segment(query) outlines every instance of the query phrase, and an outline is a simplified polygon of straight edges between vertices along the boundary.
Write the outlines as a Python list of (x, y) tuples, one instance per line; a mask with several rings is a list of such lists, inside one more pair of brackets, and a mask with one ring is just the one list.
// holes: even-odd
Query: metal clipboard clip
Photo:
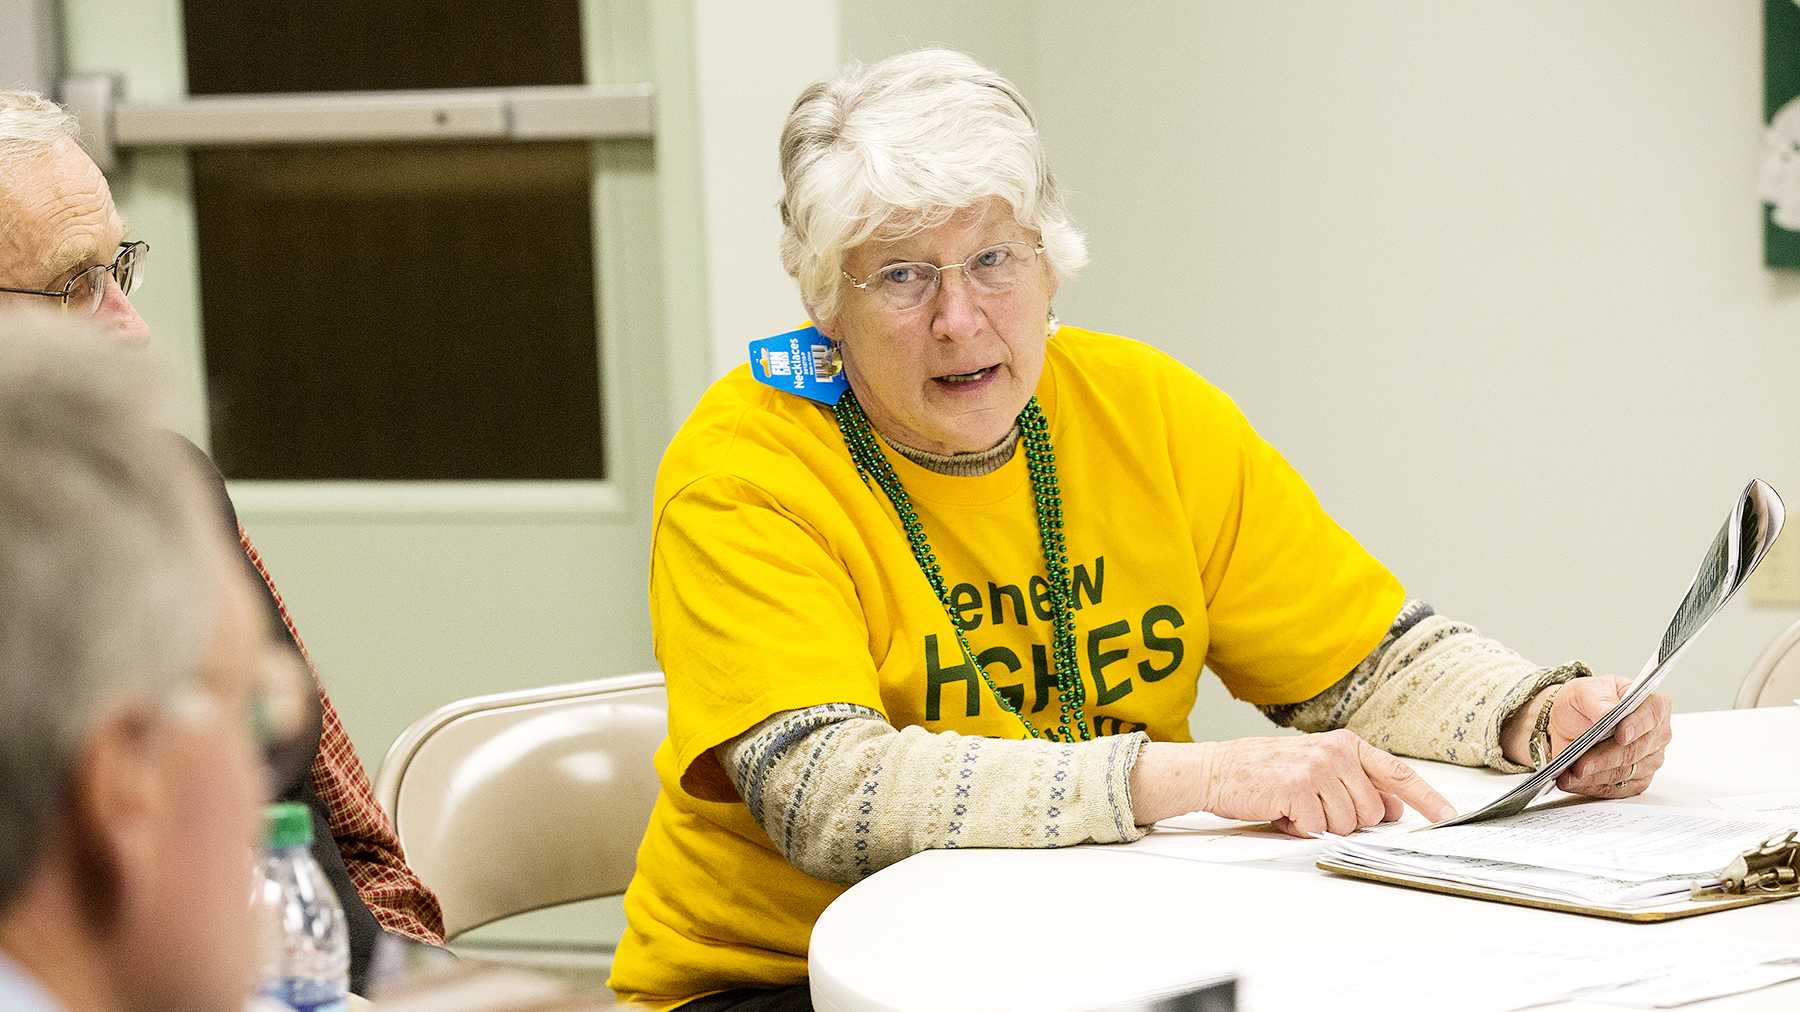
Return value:
[(1721, 871), (1718, 880), (1695, 884), (1690, 891), (1691, 899), (1706, 899), (1759, 894), (1782, 894), (1800, 892), (1800, 833), (1789, 831), (1785, 835), (1771, 839), (1737, 857)]

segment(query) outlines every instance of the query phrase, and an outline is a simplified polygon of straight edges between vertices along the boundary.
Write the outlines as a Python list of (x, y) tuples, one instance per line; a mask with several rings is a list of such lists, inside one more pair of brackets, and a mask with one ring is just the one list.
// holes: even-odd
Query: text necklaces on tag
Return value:
[[(1062, 505), (1048, 423), (1034, 396), (1018, 416), (1046, 569), (1052, 615), (1052, 655), (1060, 714), (1059, 726), (1047, 736), (1064, 742), (1092, 739), (1085, 713), (1085, 688), (1079, 672), (1073, 613), (1074, 599), (1063, 530)], [(1018, 718), (1033, 738), (1047, 737), (1001, 693), (984, 668), (977, 662), (966, 639), (957, 607), (952, 603), (934, 553), (908, 494), (877, 444), (875, 434), (853, 391), (847, 389), (833, 407), (837, 422), (858, 473), (866, 486), (872, 477), (895, 508), (918, 565), (948, 615), (966, 663), (978, 673), (1002, 709)]]

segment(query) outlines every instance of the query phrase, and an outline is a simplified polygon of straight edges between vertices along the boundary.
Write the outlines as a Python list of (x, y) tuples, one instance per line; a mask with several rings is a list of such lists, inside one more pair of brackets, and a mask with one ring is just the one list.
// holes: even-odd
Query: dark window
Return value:
[[(589, 145), (582, 143), (434, 143), (196, 149), (190, 154), (198, 236), (204, 356), (215, 455), (226, 476), (238, 479), (552, 480), (604, 478)], [(190, 0), (185, 5), (191, 94), (569, 84), (583, 81), (577, 2), (248, 4)]]
[(498, 3), (461, 0), (311, 0), (283, 3), (236, 0), (187, 0), (183, 3), (189, 94), (197, 95), (388, 90), (583, 84), (584, 79), (578, 0), (507, 0)]
[(216, 458), (227, 477), (257, 479), (591, 479), (603, 476), (588, 147), (580, 144), (385, 146), (198, 150), (191, 156), (200, 250), (205, 362)]

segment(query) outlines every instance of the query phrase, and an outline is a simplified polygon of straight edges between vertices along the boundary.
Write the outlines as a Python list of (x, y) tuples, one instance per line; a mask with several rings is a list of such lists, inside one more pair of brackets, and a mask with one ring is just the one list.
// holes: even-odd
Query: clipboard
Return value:
[(1656, 923), (1790, 898), (1800, 892), (1772, 893), (1728, 896), (1716, 899), (1690, 899), (1659, 906), (1637, 908), (1628, 910), (1578, 905), (1488, 889), (1473, 885), (1454, 885), (1433, 880), (1415, 879), (1336, 864), (1323, 858), (1315, 864), (1321, 870), (1338, 875), (1454, 896), (1636, 923)]
[(1658, 923), (1800, 896), (1800, 832), (1791, 831), (1745, 852), (1724, 868), (1717, 879), (1692, 886), (1690, 898), (1647, 907), (1620, 908), (1572, 903), (1505, 891), (1471, 883), (1455, 884), (1433, 879), (1417, 878), (1397, 873), (1380, 872), (1339, 863), (1327, 856), (1315, 862), (1318, 869), (1337, 875), (1442, 894), (1634, 923)]

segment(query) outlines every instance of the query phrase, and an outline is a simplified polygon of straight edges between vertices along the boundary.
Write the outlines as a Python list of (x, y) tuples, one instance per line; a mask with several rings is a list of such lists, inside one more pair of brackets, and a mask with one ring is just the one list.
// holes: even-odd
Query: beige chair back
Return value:
[(447, 940), (491, 921), (545, 907), (623, 893), (634, 871), (636, 851), (660, 788), (651, 759), (666, 733), (667, 698), (661, 673), (646, 673), (477, 697), (450, 704), (413, 723), (392, 745), (377, 776), (377, 797), (393, 819), (410, 866), (437, 894), (443, 907)]
[(1758, 658), (1741, 684), (1734, 706), (1738, 708), (1773, 706), (1793, 706), (1795, 698), (1800, 698), (1800, 622), (1796, 622), (1780, 634)]

